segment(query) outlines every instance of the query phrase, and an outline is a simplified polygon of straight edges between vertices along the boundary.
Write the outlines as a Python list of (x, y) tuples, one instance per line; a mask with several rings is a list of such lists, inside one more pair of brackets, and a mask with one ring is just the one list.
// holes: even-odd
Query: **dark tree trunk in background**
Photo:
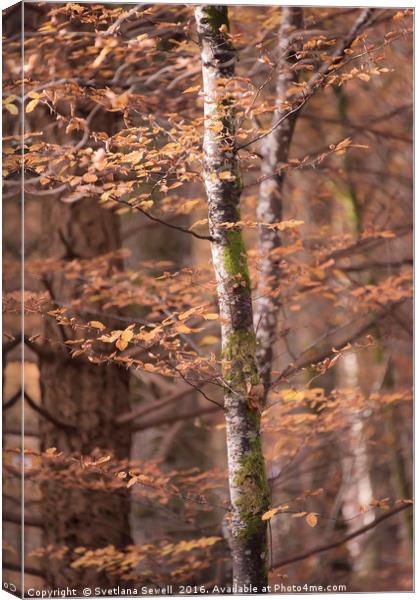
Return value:
[[(131, 435), (122, 428), (116, 428), (114, 422), (117, 416), (129, 410), (128, 372), (115, 365), (99, 365), (88, 362), (85, 358), (73, 360), (63, 348), (63, 341), (76, 336), (67, 327), (58, 327), (53, 319), (46, 319), (44, 335), (53, 342), (52, 353), (41, 357), (39, 362), (42, 406), (59, 421), (75, 425), (75, 430), (62, 428), (45, 419), (41, 419), (41, 448), (55, 447), (61, 452), (85, 455), (99, 448), (101, 455), (109, 453), (120, 459), (130, 458)], [(44, 545), (66, 546), (71, 550), (79, 546), (91, 549), (112, 545), (118, 548), (130, 543), (129, 515), (130, 511), (129, 494), (124, 490), (105, 492), (64, 487), (59, 482), (49, 481), (42, 484), (43, 502)], [(46, 252), (47, 256), (87, 259), (119, 249), (118, 218), (109, 211), (100, 207), (96, 200), (84, 200), (68, 206), (55, 199), (45, 200), (43, 220)], [(52, 587), (85, 586), (117, 583), (92, 569), (81, 571), (70, 568), (70, 559), (62, 561), (45, 560), (45, 576), (47, 585)], [(60, 272), (51, 275), (47, 285), (57, 306), (77, 298), (79, 282), (68, 279)]]

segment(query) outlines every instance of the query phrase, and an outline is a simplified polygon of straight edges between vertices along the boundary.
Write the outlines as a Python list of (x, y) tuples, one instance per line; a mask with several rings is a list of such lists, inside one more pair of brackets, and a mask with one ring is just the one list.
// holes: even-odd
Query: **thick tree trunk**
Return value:
[[(279, 33), (278, 50), (278, 72), (276, 88), (276, 109), (273, 114), (272, 125), (284, 119), (263, 141), (261, 147), (262, 164), (261, 169), (261, 181), (257, 211), (258, 220), (275, 224), (283, 219), (283, 194), (285, 170), (280, 168), (287, 162), (297, 114), (293, 113), (287, 118), (284, 118), (291, 109), (284, 106), (288, 90), (298, 79), (298, 72), (292, 69), (295, 59), (295, 46), (292, 42), (292, 35), (303, 26), (303, 9), (298, 7), (285, 7), (282, 12), (283, 18)], [(279, 295), (273, 291), (278, 288), (281, 280), (281, 254), (275, 251), (281, 246), (281, 232), (264, 227), (259, 232), (259, 250), (261, 257), (261, 268), (257, 290), (257, 302), (255, 314), (255, 325), (257, 332), (257, 358), (266, 396), (270, 387), (273, 355), (273, 348), (277, 334), (278, 312), (281, 302)]]
[[(105, 366), (90, 363), (85, 359), (72, 360), (62, 348), (63, 341), (75, 333), (58, 326), (52, 319), (46, 319), (45, 335), (53, 344), (51, 354), (40, 357), (41, 405), (57, 420), (74, 425), (74, 429), (61, 428), (46, 419), (41, 419), (40, 430), (42, 451), (52, 446), (63, 452), (85, 455), (99, 448), (101, 456), (109, 452), (121, 460), (130, 458), (130, 436), (124, 429), (115, 427), (115, 419), (129, 409), (128, 372), (114, 365)], [(119, 548), (130, 543), (129, 513), (130, 509), (128, 491), (104, 492), (64, 486), (58, 482), (48, 481), (43, 484), (42, 519), (44, 530), (44, 545), (67, 546), (70, 552), (79, 546), (91, 549), (112, 545)], [(44, 233), (46, 237), (46, 256), (88, 259), (118, 249), (119, 239), (117, 218), (111, 212), (100, 207), (96, 200), (84, 200), (72, 205), (65, 205), (55, 198), (45, 201), (44, 218)], [(75, 570), (70, 567), (71, 559), (64, 556), (64, 560), (45, 560), (45, 583), (51, 587), (109, 585), (117, 582), (94, 570)], [(68, 303), (79, 296), (79, 282), (67, 279), (63, 273), (56, 273), (49, 280), (48, 287), (59, 305)]]
[[(252, 316), (251, 289), (245, 248), (239, 226), (227, 229), (222, 225), (239, 221), (239, 205), (241, 186), (235, 142), (235, 113), (225, 85), (233, 76), (236, 56), (227, 34), (229, 26), (227, 8), (220, 6), (200, 6), (195, 9), (202, 61), (204, 100), (204, 156), (203, 175), (208, 201), (209, 226), (212, 239), (212, 257), (217, 283), (219, 306), (222, 325), (222, 351), (224, 370), (229, 482), (232, 511), (231, 529), (232, 537), (233, 581), (235, 585), (253, 585), (259, 592), (267, 582), (267, 549), (266, 524), (260, 518), (269, 506), (269, 494), (260, 434), (260, 408), (257, 401), (261, 386), (256, 365), (256, 344)], [(230, 173), (229, 177), (220, 178), (220, 172)]]

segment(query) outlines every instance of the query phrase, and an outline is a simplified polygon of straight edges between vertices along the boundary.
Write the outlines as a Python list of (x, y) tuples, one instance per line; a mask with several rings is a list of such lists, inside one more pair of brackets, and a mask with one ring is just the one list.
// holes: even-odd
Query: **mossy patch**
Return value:
[(228, 15), (226, 6), (207, 6), (204, 10), (207, 16), (208, 22), (215, 33), (219, 32), (221, 26), (224, 25), (229, 29)]
[(230, 335), (223, 348), (223, 376), (229, 381), (238, 385), (249, 382), (253, 385), (259, 384), (259, 377), (255, 362), (256, 342), (256, 337), (254, 331), (236, 331)]
[(227, 243), (223, 250), (223, 256), (225, 269), (227, 273), (237, 280), (238, 283), (243, 285), (250, 289), (251, 285), (249, 271), (248, 267), (246, 250), (240, 229), (235, 229), (227, 232)]
[[(270, 492), (265, 470), (265, 465), (261, 441), (259, 436), (250, 442), (250, 447), (242, 459), (240, 468), (235, 478), (235, 485), (241, 489), (243, 496), (235, 503), (239, 510), (240, 517), (245, 527), (241, 530), (240, 537), (245, 539), (263, 531), (266, 525), (261, 519), (262, 515), (269, 509), (270, 503)], [(252, 417), (258, 420), (258, 425), (257, 429), (259, 429), (259, 416), (255, 414)]]

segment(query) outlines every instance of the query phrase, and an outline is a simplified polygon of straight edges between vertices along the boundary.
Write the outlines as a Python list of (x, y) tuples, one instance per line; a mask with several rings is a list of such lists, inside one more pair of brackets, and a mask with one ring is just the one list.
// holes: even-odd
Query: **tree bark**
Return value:
[[(63, 327), (58, 327), (54, 320), (48, 318), (45, 323), (45, 335), (53, 344), (54, 352), (40, 356), (39, 363), (42, 407), (58, 420), (66, 422), (76, 428), (61, 428), (45, 419), (40, 420), (41, 450), (55, 446), (59, 451), (85, 456), (98, 448), (102, 456), (109, 452), (119, 459), (129, 459), (131, 440), (126, 428), (114, 426), (116, 418), (130, 409), (127, 371), (115, 365), (97, 365), (84, 360), (72, 361), (66, 350), (61, 349), (64, 341), (75, 334)], [(129, 520), (129, 493), (123, 490), (113, 492), (85, 490), (75, 487), (66, 487), (53, 480), (42, 483), (42, 519), (44, 530), (43, 545), (67, 546), (70, 554), (59, 560), (45, 560), (45, 583), (52, 588), (72, 587), (117, 584), (110, 577), (93, 569), (77, 570), (71, 569), (71, 552), (78, 546), (93, 549), (110, 545), (120, 549), (131, 542)], [(71, 205), (65, 205), (56, 198), (44, 201), (43, 223), (47, 256), (90, 259), (120, 247), (117, 217), (99, 206), (96, 200), (86, 199)], [(50, 276), (48, 287), (58, 304), (69, 303), (80, 295), (80, 282), (67, 279), (62, 272)]]
[[(209, 225), (212, 238), (211, 250), (216, 279), (222, 330), (222, 357), (225, 385), (225, 404), (229, 481), (232, 515), (231, 525), (232, 541), (233, 585), (252, 585), (259, 592), (267, 582), (267, 541), (266, 524), (260, 519), (270, 504), (260, 432), (260, 408), (257, 401), (261, 386), (256, 363), (256, 340), (253, 326), (250, 279), (245, 248), (239, 226), (227, 229), (223, 223), (236, 223), (240, 217), (239, 207), (241, 184), (235, 141), (235, 111), (233, 98), (228, 94), (226, 85), (234, 75), (236, 55), (228, 35), (229, 25), (227, 8), (222, 6), (199, 6), (195, 10), (201, 52), (204, 99), (204, 148), (203, 177), (207, 194)], [(230, 175), (219, 178), (222, 172)]]
[[(279, 33), (278, 48), (278, 74), (276, 88), (276, 108), (273, 114), (272, 127), (283, 118), (281, 125), (274, 129), (263, 141), (261, 145), (262, 166), (261, 171), (262, 181), (260, 187), (257, 215), (258, 220), (275, 224), (283, 219), (283, 194), (285, 171), (278, 169), (287, 162), (297, 114), (293, 113), (287, 118), (290, 108), (284, 106), (289, 88), (298, 81), (298, 72), (292, 68), (296, 61), (295, 54), (296, 49), (291, 36), (303, 25), (303, 9), (298, 7), (285, 7), (282, 12), (283, 18)], [(278, 318), (278, 312), (281, 302), (279, 294), (275, 292), (281, 282), (281, 255), (276, 251), (282, 244), (280, 231), (263, 227), (259, 232), (259, 250), (261, 258), (261, 269), (257, 289), (257, 301), (255, 319), (255, 325), (257, 332), (257, 359), (266, 397), (270, 386), (274, 344), (276, 339)]]

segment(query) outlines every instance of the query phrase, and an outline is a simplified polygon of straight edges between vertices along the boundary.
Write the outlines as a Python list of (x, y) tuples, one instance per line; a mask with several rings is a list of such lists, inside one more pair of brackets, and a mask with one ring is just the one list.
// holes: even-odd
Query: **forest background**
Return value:
[[(408, 590), (412, 588), (412, 391), (412, 11), (408, 9), (302, 8), (229, 6), (229, 10), (168, 4), (128, 5), (25, 2), (25, 73), (20, 73), (22, 13), (13, 7), (3, 12), (3, 159), (4, 379), (4, 567), (18, 589), (146, 584), (206, 586), (250, 583), (261, 588), (268, 583), (346, 585), (349, 591)], [(20, 188), (24, 176), (24, 216), (25, 290), (20, 292), (22, 242)], [(24, 457), (24, 514), (20, 502)], [(25, 328), (23, 338), (19, 334), (23, 301)], [(21, 410), (26, 416), (21, 444)], [(19, 543), (24, 516), (24, 545)], [(25, 389), (21, 384), (23, 357)]]

